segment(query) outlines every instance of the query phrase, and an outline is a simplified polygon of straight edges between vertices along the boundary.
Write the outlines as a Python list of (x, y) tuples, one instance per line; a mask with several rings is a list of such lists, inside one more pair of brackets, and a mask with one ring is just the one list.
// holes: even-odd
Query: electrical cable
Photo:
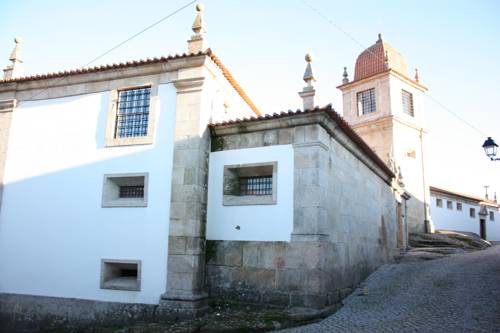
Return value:
[[(308, 8), (314, 12), (333, 27), (341, 32), (355, 43), (357, 44), (363, 49), (367, 51), (372, 55), (380, 60), (385, 61), (385, 59), (382, 59), (368, 48), (360, 42), (345, 30), (328, 17), (324, 15), (316, 8), (307, 1), (305, 0), (301, 0)], [(480, 134), (484, 137), (488, 136), (483, 132), (460, 116), (430, 94), (427, 93), (423, 95), (427, 97), (432, 101), (446, 111)]]
[[(108, 54), (135, 38), (154, 27), (168, 19), (196, 2), (198, 0), (193, 0), (175, 10), (167, 15), (156, 21), (150, 25), (131, 36), (121, 42), (117, 44), (98, 56), (93, 59), (79, 68), (84, 68), (88, 66)], [(38, 96), (44, 92), (48, 90), (48, 88), (40, 91), (36, 94), (32, 95), (30, 99), (33, 99)], [(63, 77), (55, 81), (55, 83), (59, 82), (66, 77)]]

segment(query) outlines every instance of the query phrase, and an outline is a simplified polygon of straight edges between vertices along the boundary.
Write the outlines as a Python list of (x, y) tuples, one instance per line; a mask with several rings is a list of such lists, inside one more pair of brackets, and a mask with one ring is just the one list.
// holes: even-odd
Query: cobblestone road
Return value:
[[(345, 300), (345, 306), (333, 315), (318, 323), (283, 331), (299, 333), (336, 332), (500, 332), (500, 244), (483, 251), (454, 255), (441, 259), (429, 261), (385, 265), (369, 277), (360, 288)], [(367, 295), (363, 295), (362, 287), (366, 287)]]

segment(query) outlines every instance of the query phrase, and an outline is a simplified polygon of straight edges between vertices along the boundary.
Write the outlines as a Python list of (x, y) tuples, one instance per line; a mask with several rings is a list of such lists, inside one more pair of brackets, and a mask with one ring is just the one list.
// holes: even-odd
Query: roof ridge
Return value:
[(55, 78), (64, 76), (90, 73), (102, 71), (111, 69), (131, 67), (140, 65), (157, 63), (165, 61), (178, 59), (182, 58), (214, 54), (210, 48), (205, 51), (201, 51), (197, 53), (184, 53), (157, 57), (134, 60), (130, 60), (122, 62), (103, 64), (90, 67), (81, 67), (54, 72), (40, 74), (36, 74), (8, 79), (0, 79), (0, 84), (3, 83), (22, 82), (35, 80)]

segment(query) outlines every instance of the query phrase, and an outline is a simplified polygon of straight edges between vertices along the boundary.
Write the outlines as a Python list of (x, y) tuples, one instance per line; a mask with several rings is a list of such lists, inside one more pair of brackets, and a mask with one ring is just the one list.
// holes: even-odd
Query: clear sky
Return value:
[[(485, 156), (481, 146), (488, 134), (500, 144), (500, 1), (427, 0), (415, 1), (352, 1), (298, 0), (278, 1), (204, 0), (206, 21), (210, 46), (263, 112), (270, 113), (302, 107), (297, 93), (303, 86), (302, 76), (305, 68), (304, 56), (307, 51), (314, 55), (313, 70), (316, 77), (317, 105), (332, 103), (338, 112), (342, 113), (341, 94), (335, 87), (341, 83), (343, 67), (347, 66), (352, 79), (356, 57), (362, 50), (376, 42), (378, 32), (406, 57), (410, 70), (418, 66), (422, 83), (429, 87), (429, 95), (478, 128), (483, 134), (477, 132), (458, 120), (430, 99), (425, 98), (426, 125), (429, 131), (429, 145), (427, 153), (430, 185), (477, 195), (484, 195), (484, 184), (500, 193), (500, 162), (491, 162)], [(118, 43), (185, 4), (188, 0), (137, 1), (127, 0), (115, 1), (105, 0), (69, 1), (1, 0), (0, 5), (0, 65), (5, 69), (15, 36), (22, 36), (26, 73), (36, 74), (80, 67)], [(195, 11), (194, 4), (96, 62), (102, 64), (185, 52)], [(347, 36), (304, 4), (308, 2), (352, 38)]]

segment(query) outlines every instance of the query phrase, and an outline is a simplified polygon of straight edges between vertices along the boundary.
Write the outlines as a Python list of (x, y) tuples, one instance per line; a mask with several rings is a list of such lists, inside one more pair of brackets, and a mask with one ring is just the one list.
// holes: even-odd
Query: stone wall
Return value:
[(8, 141), (13, 109), (14, 109), (17, 100), (4, 100), (0, 102), (0, 210), (1, 208), (3, 193), (3, 181), (5, 165), (7, 153)]
[(396, 198), (391, 185), (391, 178), (379, 168), (326, 115), (310, 114), (275, 120), (264, 121), (216, 130), (212, 138), (214, 150), (242, 149), (251, 147), (294, 144), (294, 205), (293, 230), (290, 242), (272, 242), (215, 240), (207, 242), (207, 286), (211, 296), (231, 300), (262, 303), (293, 307), (305, 307), (319, 309), (336, 305), (362, 280), (379, 265), (391, 259), (397, 244)]

